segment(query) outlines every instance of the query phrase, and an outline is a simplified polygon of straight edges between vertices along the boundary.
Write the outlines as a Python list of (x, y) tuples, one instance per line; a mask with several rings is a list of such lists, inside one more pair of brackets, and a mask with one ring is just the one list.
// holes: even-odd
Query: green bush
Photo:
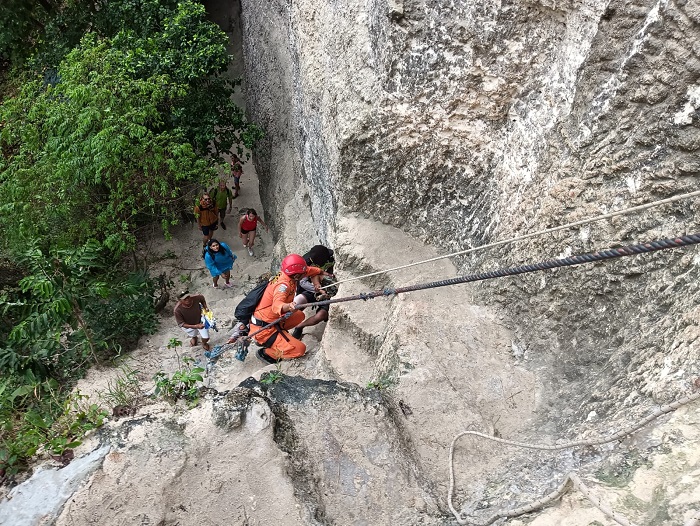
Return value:
[(91, 361), (96, 361), (99, 355), (113, 356), (119, 354), (123, 347), (135, 343), (140, 335), (155, 332), (157, 320), (153, 307), (155, 287), (153, 281), (143, 274), (124, 275), (112, 270), (109, 257), (94, 241), (79, 249), (57, 250), (46, 253), (34, 245), (18, 258), (31, 273), (21, 280), (18, 289), (0, 292), (0, 315), (9, 322), (0, 328), (0, 369), (14, 374), (29, 370), (41, 378), (55, 378), (61, 381), (70, 381)]
[[(195, 364), (193, 358), (185, 356), (182, 360), (184, 362), (182, 366), (170, 376), (164, 372), (160, 371), (154, 375), (153, 379), (155, 383), (155, 395), (173, 401), (183, 397), (192, 405), (197, 403), (199, 396), (197, 383), (203, 381), (202, 373), (206, 370)], [(180, 358), (177, 352), (178, 347), (182, 346), (182, 342), (176, 338), (172, 338), (168, 344), (168, 348), (174, 350), (180, 363)]]
[[(180, 220), (180, 211), (193, 208), (188, 192), (209, 185), (228, 151), (252, 148), (262, 133), (247, 121), (231, 97), (238, 83), (225, 78), (229, 60), (226, 35), (206, 18), (204, 7), (195, 0), (9, 0), (0, 2), (0, 229), (0, 255), (22, 270), (14, 277), (0, 281), (0, 472), (11, 473), (25, 466), (31, 457), (44, 450), (60, 455), (76, 445), (85, 431), (102, 423), (103, 410), (70, 393), (70, 387), (92, 361), (118, 355), (155, 329), (154, 293), (165, 286), (145, 274), (122, 271), (122, 260), (136, 249), (139, 231), (156, 223), (166, 231)], [(160, 382), (165, 390), (195, 401), (202, 370), (186, 361), (184, 369)]]
[(94, 238), (118, 255), (135, 248), (137, 228), (157, 221), (166, 230), (179, 220), (181, 209), (191, 207), (191, 202), (182, 196), (192, 189), (208, 185), (216, 176), (214, 166), (223, 162), (222, 154), (233, 148), (252, 147), (261, 134), (257, 127), (247, 123), (241, 110), (231, 101), (235, 86), (225, 76), (229, 58), (226, 50), (227, 36), (206, 18), (203, 5), (193, 1), (163, 2), (156, 0), (114, 0), (105, 4), (84, 34), (55, 67), (54, 74), (25, 70), (19, 89), (0, 106), (0, 222), (7, 246), (16, 246), (36, 238), (60, 248), (81, 245)]
[(30, 459), (42, 451), (54, 455), (63, 455), (67, 450), (77, 447), (85, 433), (102, 425), (107, 413), (96, 404), (89, 403), (86, 396), (61, 390), (55, 380), (40, 381), (30, 371), (23, 376), (10, 375), (0, 380), (0, 473), (11, 475), (26, 467)]

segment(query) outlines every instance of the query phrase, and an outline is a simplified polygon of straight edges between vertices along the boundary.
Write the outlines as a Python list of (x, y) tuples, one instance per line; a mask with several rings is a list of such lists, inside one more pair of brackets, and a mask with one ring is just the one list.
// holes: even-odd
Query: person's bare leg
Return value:
[(215, 276), (217, 277), (213, 277), (213, 287), (218, 287), (218, 284), (219, 276)]
[(304, 320), (296, 326), (292, 332), (292, 336), (295, 338), (300, 339), (303, 337), (303, 328), (306, 327), (313, 326), (317, 324), (328, 320), (328, 312), (324, 309), (319, 309), (316, 313), (309, 317)]
[(204, 339), (206, 338), (202, 338), (202, 347), (205, 351), (209, 351), (210, 349), (210, 347), (208, 343), (209, 339), (210, 338)]
[(328, 320), (328, 313), (325, 309), (321, 309), (311, 316), (307, 318), (294, 328), (297, 329), (314, 325)]
[(248, 233), (249, 239), (248, 248), (252, 249), (253, 247), (256, 235), (256, 231), (254, 230)]

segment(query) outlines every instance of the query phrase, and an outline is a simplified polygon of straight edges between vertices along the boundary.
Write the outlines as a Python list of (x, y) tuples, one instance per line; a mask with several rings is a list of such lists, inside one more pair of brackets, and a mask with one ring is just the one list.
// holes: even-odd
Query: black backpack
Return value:
[(234, 311), (234, 315), (237, 320), (249, 326), (252, 317), (258, 305), (262, 299), (265, 291), (270, 281), (263, 280), (251, 290), (237, 306)]

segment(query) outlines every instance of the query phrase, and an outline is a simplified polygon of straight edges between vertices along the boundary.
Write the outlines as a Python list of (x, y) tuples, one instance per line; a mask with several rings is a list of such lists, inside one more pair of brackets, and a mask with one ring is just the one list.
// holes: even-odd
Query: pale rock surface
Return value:
[[(611, 0), (499, 2), (387, 0), (335, 2), (241, 2), (246, 77), (255, 88), (246, 92), (249, 116), (264, 125), (269, 136), (256, 155), (263, 201), (282, 232), (297, 231), (295, 210), (308, 206), (318, 239), (339, 250), (341, 270), (356, 275), (405, 263), (406, 236), (373, 224), (389, 225), (436, 248), (430, 254), (468, 249), (698, 189), (700, 7), (697, 1), (644, 0), (630, 3)], [(432, 460), (460, 424), (546, 444), (630, 426), (658, 405), (688, 394), (700, 372), (697, 305), (700, 300), (700, 258), (692, 248), (406, 295), (396, 299), (335, 306), (321, 347), (333, 376), (359, 383), (392, 378), (396, 394), (426, 418), (415, 432), (417, 452)], [(604, 472), (631, 472), (678, 447), (698, 447), (695, 433), (674, 440), (642, 441), (550, 456), (473, 441), (476, 453), (455, 469), (488, 475), (458, 481), (456, 506), (487, 511), (527, 503), (554, 489), (552, 483), (574, 468), (590, 478)], [(377, 277), (342, 287), (345, 294), (518, 265), (610, 247), (700, 231), (697, 198), (453, 259), (456, 268)], [(643, 524), (677, 524), (698, 506), (678, 478), (672, 475), (658, 483), (660, 502), (611, 499)], [(572, 507), (549, 524), (588, 524), (597, 518)], [(654, 510), (670, 505), (678, 490), (688, 502), (662, 517)], [(423, 433), (426, 426), (445, 430), (445, 435), (433, 445)], [(436, 413), (437, 400), (444, 398), (455, 419)], [(521, 385), (524, 389), (509, 415), (503, 408)], [(297, 248), (286, 234), (279, 237), (283, 251)], [(691, 460), (685, 470), (694, 483), (698, 464)], [(486, 450), (509, 457), (508, 463), (481, 453)], [(668, 437), (674, 433), (672, 424), (658, 424)]]
[[(257, 258), (240, 257), (234, 270), (235, 289), (214, 291), (198, 257), (199, 233), (183, 227), (171, 241), (149, 247), (152, 253), (177, 252), (168, 276), (204, 293), (225, 327), (232, 324), (232, 310), (260, 274), (275, 268), (281, 256), (322, 242), (336, 249), (341, 280), (543, 229), (697, 188), (700, 6), (695, 2), (589, 0), (504, 2), (385, 0), (335, 2), (242, 0), (240, 10), (249, 117), (262, 125), (267, 135), (255, 157), (262, 199), (274, 238), (261, 234)], [(305, 330), (308, 356), (281, 366), (283, 381), (269, 386), (256, 382), (273, 369), (250, 356), (242, 364), (225, 352), (204, 383), (214, 389), (195, 410), (151, 404), (98, 435), (114, 447), (102, 466), (66, 506), (57, 524), (89, 524), (99, 514), (99, 524), (151, 523), (410, 526), (457, 524), (447, 504), (448, 456), (453, 436), (466, 429), (542, 445), (605, 434), (635, 423), (655, 406), (685, 395), (700, 372), (698, 249), (687, 249), (607, 263), (334, 305), (328, 325)], [(678, 526), (700, 508), (700, 431), (697, 402), (617, 443), (554, 453), (520, 449), (477, 438), (463, 438), (455, 445), (455, 508), (478, 518), (534, 501), (554, 489), (569, 471), (578, 471), (594, 493), (640, 525)], [(340, 296), (417, 283), (700, 230), (695, 200), (515, 244), (341, 285)], [(541, 512), (509, 520), (510, 524), (589, 526), (610, 523), (579, 494), (571, 493)], [(165, 346), (181, 332), (166, 323), (132, 355), (145, 383), (156, 370), (174, 371), (181, 359)], [(254, 169), (248, 162), (239, 207), (262, 207), (252, 193)], [(238, 4), (208, 5), (235, 26)], [(87, 393), (112, 373), (96, 371), (79, 387)], [(239, 247), (231, 229), (222, 239)], [(182, 353), (201, 358), (201, 349), (185, 349)]]

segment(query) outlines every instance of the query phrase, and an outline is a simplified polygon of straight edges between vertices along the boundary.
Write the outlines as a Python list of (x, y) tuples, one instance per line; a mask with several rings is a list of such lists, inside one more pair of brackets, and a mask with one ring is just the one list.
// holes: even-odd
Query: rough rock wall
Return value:
[[(386, 230), (379, 234), (366, 223), (382, 222), (449, 253), (672, 196), (698, 188), (700, 5), (697, 1), (562, 1), (499, 2), (370, 0), (366, 2), (242, 2), (250, 117), (266, 126), (269, 138), (257, 156), (264, 202), (282, 233), (299, 229), (299, 221), (341, 252), (341, 269), (358, 274), (392, 266), (408, 244), (403, 236)], [(521, 421), (507, 430), (543, 437), (574, 436), (584, 427), (623, 425), (637, 419), (650, 405), (677, 397), (699, 373), (698, 249), (688, 249), (471, 285), (430, 298), (447, 304), (433, 310), (428, 301), (395, 302), (371, 315), (366, 308), (339, 307), (333, 311), (322, 349), (336, 377), (359, 382), (368, 376), (398, 378), (397, 392), (422, 412), (439, 415), (436, 399), (418, 396), (415, 386), (458, 398), (448, 371), (466, 371), (473, 358), (491, 379), (522, 367), (536, 376), (535, 418), (527, 402), (517, 410)], [(455, 259), (461, 273), (503, 267), (700, 230), (696, 201), (690, 200)], [(485, 306), (485, 314), (513, 333), (509, 356), (497, 345), (498, 373), (483, 359), (485, 329), (466, 305)], [(540, 471), (540, 480), (584, 461), (575, 455), (552, 472), (533, 466), (524, 455), (510, 467), (510, 472)], [(470, 334), (461, 342), (442, 330), (446, 314), (464, 313), (460, 328)], [(439, 358), (454, 360), (436, 367), (412, 346), (438, 340)], [(443, 454), (447, 438), (418, 450), (426, 466)], [(486, 488), (471, 488), (468, 498), (489, 494), (489, 483), (507, 487), (511, 479), (496, 470)], [(465, 398), (465, 414), (475, 410), (474, 400), (488, 392), (487, 380)], [(282, 251), (303, 249), (309, 240), (284, 235)], [(429, 437), (419, 428), (411, 430), (417, 444)], [(375, 237), (379, 236), (383, 257), (373, 257)], [(405, 274), (387, 278), (392, 286), (404, 284)], [(448, 435), (453, 429), (437, 418), (425, 425), (442, 425)], [(423, 281), (441, 277), (426, 270)], [(464, 341), (484, 342), (478, 350)], [(364, 286), (383, 286), (377, 278)], [(406, 363), (422, 374), (406, 372)]]
[[(266, 125), (270, 139), (258, 157), (266, 200), (274, 214), (292, 197), (289, 189), (301, 184), (310, 197), (308, 202), (320, 239), (327, 240), (336, 228), (336, 219), (347, 212), (361, 212), (451, 252), (674, 195), (697, 188), (700, 96), (698, 46), (700, 7), (697, 2), (447, 2), (392, 1), (358, 2), (273, 2), (264, 6), (243, 0), (247, 77), (255, 88), (249, 97), (250, 116)], [(531, 361), (551, 368), (553, 401), (565, 390), (581, 404), (591, 391), (606, 389), (624, 379), (622, 390), (640, 389), (666, 400), (671, 377), (688, 378), (682, 364), (698, 360), (698, 350), (693, 345), (697, 317), (688, 311), (697, 300), (698, 261), (690, 250), (592, 267), (473, 286), (474, 301), (500, 304), (513, 314), (512, 327), (521, 337), (514, 347)], [(686, 232), (698, 227), (695, 202), (691, 201), (479, 254), (461, 262), (463, 269), (490, 268)], [(592, 374), (607, 366), (606, 375)]]

